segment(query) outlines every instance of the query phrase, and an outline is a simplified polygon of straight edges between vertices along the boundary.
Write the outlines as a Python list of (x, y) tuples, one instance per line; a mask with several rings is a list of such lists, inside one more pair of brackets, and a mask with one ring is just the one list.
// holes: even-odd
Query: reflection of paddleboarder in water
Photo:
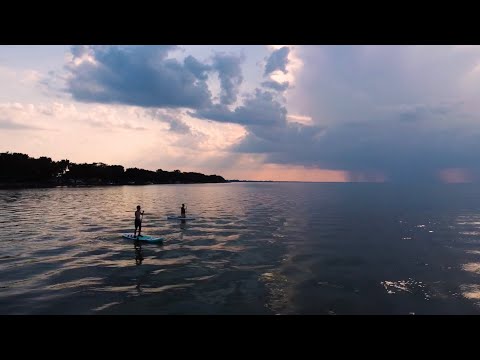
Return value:
[(140, 241), (136, 241), (134, 242), (135, 254), (135, 259), (136, 265), (141, 265), (143, 261), (144, 258), (143, 257), (141, 243)]
[[(135, 242), (134, 240), (135, 256), (135, 262), (137, 266), (141, 265), (144, 259), (143, 257), (142, 250), (141, 242), (136, 240)], [(140, 294), (143, 292), (141, 286), (141, 276), (137, 276), (136, 282), (136, 286), (135, 287), (138, 293)]]
[(180, 225), (181, 232), (180, 235), (180, 240), (183, 240), (183, 236), (186, 229), (186, 222), (185, 220), (181, 220)]

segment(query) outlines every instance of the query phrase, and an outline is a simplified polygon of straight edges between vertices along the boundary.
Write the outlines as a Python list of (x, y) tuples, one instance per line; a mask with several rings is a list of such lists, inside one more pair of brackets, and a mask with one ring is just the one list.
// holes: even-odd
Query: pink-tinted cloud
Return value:
[(461, 168), (446, 168), (448, 169), (443, 169), (439, 171), (439, 176), (442, 182), (447, 183), (467, 183), (471, 182), (475, 180), (474, 174), (469, 169)]

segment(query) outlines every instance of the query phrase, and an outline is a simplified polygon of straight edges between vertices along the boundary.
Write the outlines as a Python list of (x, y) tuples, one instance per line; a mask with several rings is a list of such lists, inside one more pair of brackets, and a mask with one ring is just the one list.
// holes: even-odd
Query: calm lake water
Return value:
[[(253, 183), (165, 185), (9, 190), (0, 190), (0, 314), (480, 314), (480, 187), (473, 185), (398, 186), (385, 184)], [(137, 246), (119, 234), (133, 231), (133, 212), (139, 203), (144, 210), (143, 234), (165, 236), (163, 244), (144, 244)], [(188, 206), (187, 214), (197, 219), (183, 223), (166, 219), (167, 215), (179, 214), (182, 202)]]

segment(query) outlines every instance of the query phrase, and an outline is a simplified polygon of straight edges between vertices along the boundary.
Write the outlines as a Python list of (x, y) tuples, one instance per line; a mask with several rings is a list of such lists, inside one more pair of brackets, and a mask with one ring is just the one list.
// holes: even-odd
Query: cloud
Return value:
[[(399, 116), (380, 122), (376, 121), (325, 126), (290, 123), (264, 128), (260, 132), (254, 127), (248, 127), (249, 135), (239, 144), (232, 149), (239, 152), (265, 154), (265, 162), (286, 165), (294, 164), (332, 170), (347, 171), (352, 181), (378, 181), (382, 179), (398, 182), (431, 182), (439, 180), (439, 173), (442, 169), (454, 167), (469, 168), (474, 167), (478, 168), (476, 156), (480, 151), (480, 128), (473, 132), (467, 127), (459, 126), (455, 130), (440, 123), (439, 118), (430, 114), (431, 118), (427, 116), (423, 127), (419, 128), (416, 122), (405, 121)], [(437, 122), (437, 127), (432, 126)]]
[(282, 92), (286, 90), (289, 86), (289, 82), (286, 81), (281, 83), (278, 82), (273, 80), (268, 80), (270, 81), (265, 81), (261, 83), (262, 86), (268, 88), (272, 89), (276, 91)]
[(115, 124), (111, 122), (103, 120), (99, 120), (94, 118), (89, 118), (85, 120), (84, 119), (84, 123), (87, 123), (93, 127), (107, 129), (111, 130), (116, 129), (122, 129), (138, 131), (142, 131), (149, 130), (145, 127), (139, 126), (135, 126), (128, 123), (125, 123)]
[(206, 83), (206, 77), (205, 72), (208, 68), (192, 57), (187, 57), (182, 63), (177, 60), (167, 57), (170, 52), (177, 50), (177, 46), (131, 46), (127, 47), (113, 46), (73, 47), (71, 57), (66, 67), (69, 74), (66, 85), (67, 91), (78, 101), (110, 104), (114, 103), (147, 107), (168, 107), (173, 108), (180, 107), (199, 108), (210, 105), (211, 94)]
[(191, 134), (191, 128), (181, 119), (182, 113), (175, 111), (168, 110), (162, 109), (150, 109), (145, 113), (155, 119), (169, 124), (169, 130), (176, 133), (181, 134)]
[[(232, 151), (241, 153), (262, 154), (266, 163), (302, 166), (333, 170), (346, 171), (350, 179), (356, 181), (377, 181), (388, 180), (398, 182), (437, 181), (443, 169), (454, 168), (480, 169), (475, 156), (480, 150), (480, 129), (475, 120), (480, 113), (467, 110), (476, 104), (463, 99), (474, 99), (473, 94), (466, 96), (466, 90), (462, 86), (462, 76), (470, 73), (477, 63), (478, 55), (451, 59), (447, 48), (433, 49), (438, 58), (431, 58), (425, 53), (425, 49), (409, 48), (385, 50), (367, 47), (315, 47), (299, 49), (298, 56), (303, 55), (303, 66), (298, 75), (296, 90), (287, 99), (289, 104), (297, 102), (312, 121), (306, 123), (287, 121), (287, 108), (270, 92), (256, 89), (255, 94), (245, 98), (243, 104), (231, 110), (221, 104), (198, 110), (192, 115), (216, 121), (236, 123), (245, 126), (248, 134), (240, 143), (233, 146)], [(435, 61), (443, 61), (444, 68), (455, 74), (435, 74), (446, 82), (442, 87), (431, 85), (438, 82), (431, 70), (431, 66), (440, 67)], [(462, 65), (462, 72), (453, 64)]]
[(290, 50), (288, 47), (285, 46), (272, 52), (266, 62), (264, 76), (266, 76), (276, 71), (280, 71), (286, 74), (287, 72), (287, 65), (289, 62), (288, 57)]
[[(186, 108), (197, 109), (209, 107), (212, 101), (212, 95), (207, 83), (210, 74), (216, 73), (220, 81), (221, 92), (220, 97), (221, 104), (229, 105), (235, 102), (243, 79), (241, 66), (245, 59), (243, 55), (216, 53), (211, 58), (211, 63), (204, 63), (189, 54), (182, 62), (168, 56), (181, 48), (174, 46), (74, 46), (71, 50), (70, 58), (65, 67), (67, 71), (65, 91), (71, 94), (76, 101), (110, 104), (121, 104), (155, 108)], [(49, 78), (43, 80), (43, 84), (53, 86), (62, 76), (53, 72)]]
[(203, 80), (207, 80), (208, 76), (207, 72), (211, 70), (212, 70), (212, 66), (205, 64), (202, 63), (196, 59), (192, 56), (187, 56), (184, 61), (185, 67), (191, 71), (198, 79)]
[[(371, 175), (376, 178), (383, 177), (391, 181), (402, 182), (437, 181), (442, 169), (455, 168), (470, 169), (472, 173), (478, 173), (480, 166), (475, 158), (480, 149), (480, 136), (478, 90), (473, 84), (473, 79), (480, 80), (477, 74), (471, 73), (480, 61), (480, 49), (471, 49), (467, 52), (446, 46), (298, 46), (295, 54), (302, 59), (303, 66), (296, 76), (296, 87), (288, 93), (287, 99), (289, 107), (312, 117), (313, 125), (324, 129), (315, 136), (310, 136), (309, 132), (314, 127), (307, 127), (295, 134), (289, 130), (288, 143), (281, 149), (274, 147), (276, 152), (267, 153), (268, 161), (317, 166), (323, 168), (349, 171), (352, 179)], [(275, 144), (263, 145), (263, 150), (271, 149)], [(243, 143), (242, 150), (246, 150), (247, 146)], [(257, 141), (256, 148), (260, 149)]]
[(32, 104), (24, 104), (16, 102), (14, 103), (0, 103), (0, 129), (9, 130), (54, 130), (50, 126), (45, 127), (45, 124), (38, 120), (39, 108)]
[(409, 122), (424, 121), (434, 118), (443, 118), (447, 116), (455, 116), (456, 114), (461, 108), (463, 104), (462, 102), (452, 102), (448, 103), (441, 103), (433, 105), (429, 104), (401, 104), (394, 106), (389, 106), (379, 107), (379, 112), (383, 112), (383, 117), (387, 119), (393, 117), (402, 122)]
[(42, 77), (41, 73), (35, 70), (24, 70), (22, 76), (20, 80), (20, 83), (27, 84), (31, 84), (35, 85), (40, 81)]
[(239, 56), (223, 54), (215, 54), (213, 58), (213, 63), (212, 68), (216, 70), (220, 79), (221, 89), (220, 100), (221, 104), (228, 105), (234, 103), (237, 99), (238, 90), (243, 80), (241, 64), (245, 59), (243, 56)]
[(89, 51), (89, 46), (83, 45), (75, 45), (71, 47), (71, 54), (76, 58), (80, 58), (84, 56), (84, 55), (88, 55)]
[(58, 129), (68, 124), (72, 126), (76, 123), (86, 124), (96, 128), (100, 128), (111, 131), (116, 129), (139, 130), (147, 130), (141, 121), (135, 121), (135, 117), (143, 116), (143, 110), (139, 113), (140, 109), (123, 107), (119, 109), (103, 105), (96, 105), (86, 109), (82, 109), (72, 104), (55, 102), (51, 103), (30, 104), (14, 103), (0, 103), (0, 127), (7, 129), (25, 129), (48, 130)]
[(286, 123), (286, 117), (287, 111), (285, 107), (275, 100), (273, 95), (269, 92), (256, 89), (254, 95), (250, 95), (246, 96), (243, 105), (237, 107), (234, 111), (230, 111), (225, 105), (214, 105), (209, 108), (198, 110), (190, 114), (195, 117), (217, 121), (235, 123), (254, 127), (267, 126), (274, 127)]
[(45, 130), (45, 129), (24, 124), (5, 119), (0, 118), (0, 129), (7, 130)]

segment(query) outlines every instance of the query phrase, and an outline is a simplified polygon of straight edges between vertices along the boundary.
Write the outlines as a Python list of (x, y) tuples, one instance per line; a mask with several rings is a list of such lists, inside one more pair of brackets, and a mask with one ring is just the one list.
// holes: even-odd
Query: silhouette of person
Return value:
[(141, 228), (142, 220), (144, 212), (139, 210), (142, 208), (138, 204), (137, 209), (135, 212), (135, 225), (134, 238), (136, 235), (137, 229), (138, 227), (138, 236), (141, 236)]

